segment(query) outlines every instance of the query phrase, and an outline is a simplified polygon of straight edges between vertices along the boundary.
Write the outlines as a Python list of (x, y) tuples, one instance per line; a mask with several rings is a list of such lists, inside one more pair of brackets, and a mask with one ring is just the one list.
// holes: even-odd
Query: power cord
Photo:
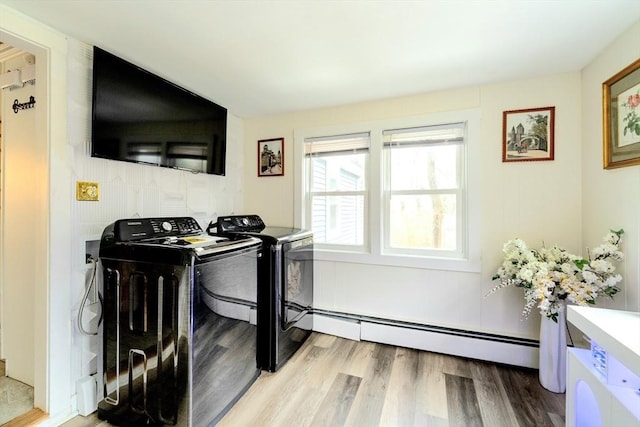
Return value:
[(99, 292), (95, 286), (95, 281), (97, 269), (97, 261), (90, 256), (89, 260), (93, 266), (93, 270), (91, 279), (89, 285), (86, 289), (78, 312), (77, 321), (77, 325), (79, 330), (83, 335), (92, 336), (98, 335), (98, 331), (94, 332), (87, 331), (84, 327), (82, 323), (82, 315), (84, 311), (85, 305), (92, 287), (94, 288), (94, 301), (98, 300), (100, 304), (100, 316), (98, 322), (98, 328), (102, 322), (103, 316), (102, 308), (103, 306), (103, 302), (102, 297)]

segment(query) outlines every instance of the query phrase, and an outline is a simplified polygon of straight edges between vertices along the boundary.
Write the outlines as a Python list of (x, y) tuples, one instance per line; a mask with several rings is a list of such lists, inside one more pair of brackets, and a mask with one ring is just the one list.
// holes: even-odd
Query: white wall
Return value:
[(602, 115), (602, 83), (636, 60), (640, 57), (640, 20), (619, 37), (588, 66), (583, 70), (582, 77), (582, 171), (582, 208), (583, 218), (582, 231), (586, 244), (594, 245), (598, 241), (600, 230), (604, 228), (624, 228), (623, 244), (622, 248), (626, 256), (622, 269), (624, 279), (623, 292), (617, 295), (614, 301), (603, 301), (603, 306), (613, 308), (635, 311), (640, 311), (640, 165), (608, 170), (603, 170), (602, 140), (603, 136)]
[[(577, 253), (582, 247), (581, 232), (580, 152), (581, 142), (580, 111), (580, 73), (570, 73), (526, 80), (458, 89), (375, 102), (246, 120), (245, 179), (247, 184), (245, 203), (246, 210), (262, 215), (268, 224), (293, 224), (293, 157), (297, 153), (293, 140), (294, 129), (335, 125), (472, 108), (479, 108), (481, 115), (481, 139), (470, 144), (481, 144), (480, 157), (468, 160), (480, 166), (480, 224), (482, 261), (480, 274), (321, 261), (317, 263), (315, 306), (323, 309), (517, 337), (537, 339), (539, 318), (537, 314), (521, 322), (523, 295), (520, 289), (508, 289), (488, 297), (483, 297), (495, 283), (490, 278), (502, 261), (502, 245), (508, 239), (521, 237), (534, 246), (557, 243)], [(507, 110), (556, 106), (555, 161), (501, 163), (502, 112)], [(255, 172), (257, 139), (285, 137), (285, 177), (258, 178)]]

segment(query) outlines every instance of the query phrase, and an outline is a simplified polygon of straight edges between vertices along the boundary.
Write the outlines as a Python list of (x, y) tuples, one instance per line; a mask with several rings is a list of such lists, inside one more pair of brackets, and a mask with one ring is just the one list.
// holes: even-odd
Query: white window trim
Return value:
[[(348, 263), (367, 264), (467, 272), (479, 272), (481, 267), (480, 244), (480, 153), (480, 112), (477, 108), (417, 116), (343, 125), (298, 129), (294, 129), (294, 223), (296, 227), (307, 228), (305, 221), (307, 214), (304, 210), (306, 172), (304, 161), (304, 141), (308, 138), (332, 135), (371, 132), (371, 143), (368, 170), (369, 176), (368, 219), (367, 217), (369, 250), (361, 253), (315, 249), (316, 260)], [(466, 143), (466, 206), (467, 238), (464, 246), (465, 256), (458, 258), (443, 258), (384, 253), (383, 243), (384, 223), (382, 212), (384, 208), (382, 154), (382, 134), (383, 130), (435, 125), (453, 122), (466, 122), (467, 126)]]

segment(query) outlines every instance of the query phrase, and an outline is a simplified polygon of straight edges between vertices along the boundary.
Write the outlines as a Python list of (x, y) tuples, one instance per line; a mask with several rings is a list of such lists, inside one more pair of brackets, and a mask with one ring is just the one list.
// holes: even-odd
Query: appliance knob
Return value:
[(172, 230), (172, 225), (168, 222), (166, 221), (161, 224), (163, 230), (168, 232)]

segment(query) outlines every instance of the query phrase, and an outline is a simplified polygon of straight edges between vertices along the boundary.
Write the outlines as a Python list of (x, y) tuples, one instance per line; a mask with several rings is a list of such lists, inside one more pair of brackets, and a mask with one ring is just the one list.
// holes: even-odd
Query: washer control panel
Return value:
[(187, 236), (202, 233), (202, 229), (194, 218), (188, 217), (171, 217), (169, 218), (151, 218), (125, 219), (116, 221), (114, 225), (114, 240), (120, 242), (176, 236)]

